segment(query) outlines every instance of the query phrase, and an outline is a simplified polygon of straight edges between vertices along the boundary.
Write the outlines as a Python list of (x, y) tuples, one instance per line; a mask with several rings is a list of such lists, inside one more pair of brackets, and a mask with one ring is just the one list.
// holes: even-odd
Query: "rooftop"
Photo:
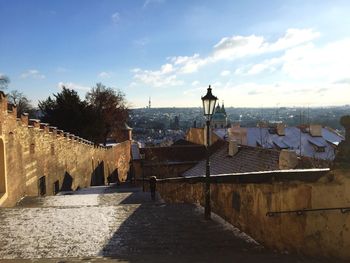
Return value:
[[(215, 175), (222, 174), (234, 173), (249, 172), (264, 171), (279, 170), (279, 156), (280, 152), (277, 150), (270, 150), (259, 148), (247, 146), (240, 146), (238, 151), (233, 157), (228, 155), (228, 142), (218, 150), (212, 154), (210, 158), (211, 167), (211, 174)], [(200, 176), (204, 175), (205, 171), (206, 160), (202, 160), (202, 161), (192, 168), (186, 171), (182, 176)]]
[[(294, 150), (298, 155), (327, 160), (333, 160), (335, 157), (334, 149), (344, 138), (340, 135), (331, 129), (326, 127), (321, 127), (321, 136), (313, 136), (307, 131), (298, 127), (285, 127), (284, 129), (285, 135), (280, 135), (275, 132), (271, 131), (271, 129), (267, 127), (235, 127), (235, 132), (239, 131), (246, 134), (246, 140), (242, 140), (242, 144), (254, 147), (259, 146), (269, 149), (285, 149)], [(228, 129), (215, 129), (214, 132), (217, 136), (224, 140), (228, 140)], [(300, 141), (301, 143), (301, 150), (300, 147)]]

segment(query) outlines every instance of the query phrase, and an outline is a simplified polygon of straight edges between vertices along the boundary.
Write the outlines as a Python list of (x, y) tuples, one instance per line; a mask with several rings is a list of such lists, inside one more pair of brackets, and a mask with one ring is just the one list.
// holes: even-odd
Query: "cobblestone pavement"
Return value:
[(277, 254), (265, 249), (233, 227), (215, 220), (207, 221), (203, 219), (203, 210), (195, 205), (185, 204), (165, 204), (159, 201), (151, 202), (149, 193), (144, 193), (136, 188), (119, 189), (114, 187), (95, 187), (87, 190), (83, 189), (71, 195), (65, 195), (42, 198), (26, 198), (15, 208), (0, 209), (0, 259), (4, 262), (102, 262), (110, 261), (121, 262), (280, 262), (320, 262), (314, 259), (307, 259), (295, 256)]

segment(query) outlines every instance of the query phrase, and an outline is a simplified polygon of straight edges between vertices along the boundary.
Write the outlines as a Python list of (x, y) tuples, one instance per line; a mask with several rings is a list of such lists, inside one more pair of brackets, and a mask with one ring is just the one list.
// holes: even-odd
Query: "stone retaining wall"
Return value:
[(28, 116), (24, 115), (16, 119), (16, 108), (11, 106), (9, 111), (7, 100), (3, 93), (0, 94), (0, 206), (14, 206), (23, 196), (36, 196), (40, 194), (40, 188), (39, 184), (40, 178), (45, 177), (44, 191), (46, 195), (53, 195), (57, 190), (74, 190), (92, 185), (99, 185), (107, 183), (107, 176), (118, 177), (120, 181), (125, 181), (129, 169), (130, 155), (130, 141), (126, 141), (113, 147), (106, 147), (94, 146), (91, 142), (49, 126), (37, 120), (28, 120)]
[[(318, 257), (350, 259), (350, 212), (338, 210), (326, 210), (301, 213), (287, 213), (268, 216), (268, 212), (288, 211), (308, 209), (329, 208), (339, 208), (350, 207), (350, 175), (349, 170), (337, 170), (328, 172), (324, 170), (303, 171), (267, 172), (259, 174), (255, 173), (239, 175), (215, 176), (211, 177), (211, 203), (212, 211), (251, 236), (265, 246), (283, 251), (295, 252)], [(179, 203), (199, 203), (204, 206), (204, 177), (199, 178), (177, 179), (166, 179), (157, 181), (157, 190), (165, 201)]]

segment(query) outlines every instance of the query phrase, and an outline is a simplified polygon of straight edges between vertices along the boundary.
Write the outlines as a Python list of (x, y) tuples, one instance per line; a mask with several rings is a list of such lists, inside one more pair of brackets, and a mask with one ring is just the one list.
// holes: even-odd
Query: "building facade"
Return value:
[(212, 128), (226, 128), (227, 126), (227, 116), (226, 111), (224, 107), (224, 103), (223, 102), (221, 108), (219, 104), (218, 104), (215, 110), (215, 112), (212, 117), (211, 124)]

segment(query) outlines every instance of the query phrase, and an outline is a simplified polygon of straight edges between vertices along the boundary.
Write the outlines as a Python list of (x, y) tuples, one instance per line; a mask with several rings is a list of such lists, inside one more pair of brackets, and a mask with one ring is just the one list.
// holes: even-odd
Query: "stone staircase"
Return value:
[(143, 193), (140, 188), (130, 187), (120, 187), (115, 185), (110, 187), (93, 187), (75, 192), (62, 193), (56, 196), (25, 198), (14, 208), (0, 209), (0, 259), (6, 259), (17, 262), (27, 259), (45, 262), (105, 261), (130, 262), (231, 262), (235, 261), (250, 262), (303, 262), (302, 258), (293, 256), (276, 254), (266, 250), (233, 227), (215, 220), (208, 221), (204, 219), (202, 209), (195, 205), (189, 204), (164, 204), (158, 196), (157, 201), (153, 202), (149, 193)]

